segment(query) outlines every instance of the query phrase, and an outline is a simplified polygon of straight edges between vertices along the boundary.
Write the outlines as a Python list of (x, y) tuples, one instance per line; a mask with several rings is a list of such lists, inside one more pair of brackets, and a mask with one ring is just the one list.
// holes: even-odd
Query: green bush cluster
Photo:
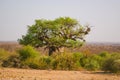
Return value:
[(48, 56), (40, 54), (39, 52), (32, 47), (30, 46), (26, 46), (22, 48), (13, 53), (3, 50), (5, 49), (0, 49), (0, 66), (7, 67), (11, 67), (24, 68), (41, 69), (45, 69), (62, 70), (79, 70), (83, 69), (90, 70), (100, 70), (107, 71), (115, 73), (120, 73), (120, 53), (113, 53), (111, 54), (107, 52), (103, 52), (99, 54), (93, 54), (87, 55), (83, 53), (78, 52), (74, 53), (65, 53), (53, 54), (52, 56)]
[(8, 57), (8, 52), (3, 49), (0, 49), (0, 67), (2, 65), (3, 61), (7, 59)]
[(20, 61), (21, 63), (20, 58), (18, 54), (13, 54), (15, 55), (10, 55), (8, 58), (8, 59), (3, 60), (2, 66), (5, 67), (17, 67), (15, 68), (20, 67)]
[(106, 52), (103, 53), (97, 54), (92, 54), (88, 56), (89, 55), (85, 55), (81, 58), (80, 63), (82, 67), (88, 70), (101, 70), (104, 60), (110, 55)]
[(120, 73), (120, 54), (118, 53), (114, 53), (112, 54), (111, 55), (111, 56), (107, 58), (104, 62), (102, 66), (102, 70), (107, 71), (109, 71), (115, 73)]
[(22, 61), (22, 68), (27, 68), (40, 69), (50, 69), (50, 64), (51, 60), (50, 57), (46, 56), (41, 56), (39, 57), (33, 58), (29, 58), (24, 61)]
[(0, 48), (0, 66), (2, 66), (4, 62), (4, 61), (8, 61), (9, 57), (13, 56), (14, 54), (15, 56), (15, 52), (11, 52), (7, 51), (4, 49)]
[(65, 70), (73, 70), (78, 67), (77, 66), (77, 64), (76, 66), (77, 60), (76, 61), (74, 56), (73, 58), (73, 56), (70, 52), (70, 54), (66, 53), (63, 53), (55, 56), (54, 57), (52, 61), (51, 60), (52, 69)]
[(29, 46), (24, 46), (22, 49), (18, 50), (18, 52), (20, 56), (21, 60), (25, 60), (29, 58), (34, 58), (38, 56), (39, 56), (39, 52), (37, 51), (32, 47), (28, 45)]

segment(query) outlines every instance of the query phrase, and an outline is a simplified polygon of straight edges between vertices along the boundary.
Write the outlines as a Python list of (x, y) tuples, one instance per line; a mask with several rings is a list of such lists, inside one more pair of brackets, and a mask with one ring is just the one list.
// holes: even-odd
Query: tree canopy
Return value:
[(28, 26), (28, 30), (26, 35), (23, 35), (21, 39), (18, 39), (19, 43), (25, 45), (30, 45), (36, 47), (44, 47), (48, 49), (49, 51), (49, 55), (50, 55), (57, 50), (59, 51), (59, 48), (64, 47), (80, 47), (83, 43), (84, 41), (85, 43), (84, 36), (87, 35), (89, 33), (90, 29), (88, 26), (84, 26), (80, 25), (78, 21), (75, 19), (73, 19), (69, 17), (60, 17), (54, 20), (47, 20), (45, 19), (35, 20), (35, 24), (34, 24), (30, 26)]

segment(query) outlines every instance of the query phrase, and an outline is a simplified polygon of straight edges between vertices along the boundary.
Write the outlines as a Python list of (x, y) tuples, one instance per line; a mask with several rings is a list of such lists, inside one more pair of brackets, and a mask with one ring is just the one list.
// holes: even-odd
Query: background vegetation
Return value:
[(102, 52), (98, 54), (87, 53), (75, 52), (69, 53), (71, 52), (58, 53), (54, 53), (54, 54), (50, 56), (40, 53), (40, 51), (39, 51), (34, 48), (30, 46), (25, 46), (18, 49), (15, 50), (17, 51), (9, 51), (2, 48), (0, 48), (0, 66), (3, 67), (8, 67), (23, 68), (40, 69), (44, 69), (61, 70), (93, 70), (102, 70), (107, 72), (120, 73), (120, 53), (114, 53)]

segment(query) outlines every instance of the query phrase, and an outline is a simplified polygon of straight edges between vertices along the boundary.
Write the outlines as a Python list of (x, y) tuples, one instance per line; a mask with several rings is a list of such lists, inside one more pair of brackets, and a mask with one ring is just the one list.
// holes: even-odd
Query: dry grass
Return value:
[[(93, 53), (91, 54), (96, 53), (94, 54), (99, 53), (106, 51), (110, 53), (115, 52), (120, 53), (120, 43), (88, 43), (84, 45), (80, 48), (68, 49), (66, 47), (65, 51), (70, 52), (80, 52), (88, 54), (90, 54)], [(22, 46), (20, 45), (16, 42), (0, 42), (0, 48), (3, 48), (8, 51), (14, 51)], [(38, 50), (42, 53), (46, 54), (49, 52), (46, 50), (43, 49), (45, 48), (39, 48)]]
[(0, 48), (2, 48), (8, 51), (13, 52), (17, 49), (18, 49), (22, 46), (20, 45), (16, 42), (0, 42)]
[(111, 74), (109, 73), (97, 72), (81, 71), (62, 71), (46, 70), (36, 70), (22, 69), (6, 68), (1, 68), (0, 71), (0, 80), (120, 80), (120, 76), (118, 75)]

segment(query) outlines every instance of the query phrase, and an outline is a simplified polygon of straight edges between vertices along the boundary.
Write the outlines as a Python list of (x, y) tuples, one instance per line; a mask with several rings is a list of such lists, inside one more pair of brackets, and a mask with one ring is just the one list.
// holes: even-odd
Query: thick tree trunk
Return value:
[(49, 51), (48, 55), (51, 56), (53, 52), (50, 47), (49, 50)]
[(52, 47), (49, 47), (49, 51), (48, 55), (51, 56), (53, 53), (54, 51), (55, 53), (56, 49), (54, 46), (50, 46)]

